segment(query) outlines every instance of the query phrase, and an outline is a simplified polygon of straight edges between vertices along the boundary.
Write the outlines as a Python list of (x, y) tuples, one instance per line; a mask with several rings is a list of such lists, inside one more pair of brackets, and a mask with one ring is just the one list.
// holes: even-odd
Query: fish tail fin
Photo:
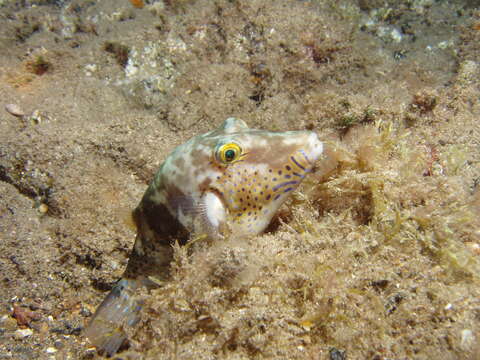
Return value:
[(132, 327), (136, 325), (140, 319), (140, 311), (142, 307), (142, 303), (135, 295), (137, 288), (141, 285), (140, 281), (131, 279), (121, 279), (113, 288), (97, 309), (90, 322), (84, 331), (84, 334), (97, 349), (103, 351), (110, 356), (116, 353), (127, 338), (124, 327)]

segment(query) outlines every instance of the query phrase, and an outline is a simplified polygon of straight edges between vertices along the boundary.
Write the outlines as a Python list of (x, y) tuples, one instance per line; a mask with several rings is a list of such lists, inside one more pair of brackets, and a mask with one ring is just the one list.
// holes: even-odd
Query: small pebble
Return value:
[(25, 116), (25, 112), (16, 104), (9, 104), (5, 105), (5, 110), (11, 114), (12, 115), (17, 117), (21, 117)]
[(332, 360), (345, 360), (346, 358), (346, 352), (332, 347), (329, 351), (329, 359)]
[(82, 359), (88, 360), (86, 359), (91, 359), (95, 358), (95, 355), (97, 351), (96, 348), (93, 347), (86, 350), (85, 351), (83, 357), (82, 355)]
[(19, 329), (14, 332), (14, 337), (17, 339), (22, 339), (31, 336), (33, 333), (33, 331), (34, 330), (26, 328), (28, 329)]
[(32, 320), (37, 321), (41, 319), (41, 315), (39, 314), (17, 305), (14, 305), (12, 315), (20, 326), (29, 325)]
[(80, 315), (84, 317), (90, 317), (92, 314), (92, 312), (87, 308), (83, 306), (82, 307), (80, 311)]
[(48, 205), (47, 205), (43, 203), (39, 205), (38, 210), (41, 214), (46, 214), (48, 211)]
[(58, 351), (57, 350), (57, 349), (53, 347), (48, 347), (46, 350), (47, 353), (52, 354)]

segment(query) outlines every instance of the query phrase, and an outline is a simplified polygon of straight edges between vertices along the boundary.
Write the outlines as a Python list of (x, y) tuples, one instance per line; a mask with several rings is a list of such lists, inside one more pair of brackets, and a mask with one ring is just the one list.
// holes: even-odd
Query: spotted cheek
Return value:
[(237, 183), (236, 186), (227, 187), (220, 190), (224, 195), (223, 201), (227, 209), (228, 215), (228, 219), (227, 221), (231, 226), (234, 233), (239, 235), (244, 234), (250, 234), (254, 235), (263, 231), (268, 224), (269, 220), (268, 213), (270, 211), (263, 208), (267, 203), (260, 195), (256, 196), (252, 188), (246, 187), (246, 184)]
[(256, 210), (252, 208), (251, 209), (243, 208), (238, 211), (232, 212), (230, 215), (230, 221), (231, 227), (234, 233), (238, 235), (256, 235), (262, 232), (268, 225), (274, 213), (265, 209), (263, 210)]
[(228, 222), (233, 225), (234, 231), (251, 234), (257, 234), (263, 231), (268, 225), (272, 217), (291, 192), (297, 188), (304, 176), (303, 169), (290, 160), (277, 168), (269, 167), (268, 163), (257, 166), (252, 166), (247, 164), (236, 166), (228, 167), (223, 176), (217, 179), (216, 185), (223, 197), (223, 200), (228, 211)]
[(259, 194), (244, 192), (240, 188), (240, 192), (232, 192), (233, 197), (227, 198), (229, 214), (229, 220), (235, 233), (240, 234), (256, 235), (264, 231), (270, 222), (271, 219), (282, 202), (281, 197), (275, 198), (274, 193), (270, 191), (258, 191)]

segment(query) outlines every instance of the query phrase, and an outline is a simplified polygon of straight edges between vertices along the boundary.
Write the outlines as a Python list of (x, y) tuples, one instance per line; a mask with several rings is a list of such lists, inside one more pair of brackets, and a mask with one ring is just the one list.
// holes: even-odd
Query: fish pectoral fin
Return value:
[(219, 194), (214, 190), (209, 190), (201, 194), (195, 194), (195, 196), (173, 196), (169, 198), (170, 207), (174, 210), (176, 217), (184, 227), (197, 234), (205, 233), (211, 238), (215, 238), (222, 237), (227, 215), (227, 210)]
[(125, 331), (125, 327), (133, 327), (140, 321), (140, 311), (143, 303), (136, 298), (135, 292), (140, 285), (138, 280), (121, 279), (114, 287), (97, 309), (91, 321), (84, 331), (84, 334), (99, 351), (104, 351), (110, 356), (116, 353), (127, 338)]
[(200, 213), (200, 229), (194, 229), (197, 234), (205, 233), (212, 238), (218, 238), (223, 236), (227, 215), (225, 206), (219, 196), (214, 192), (207, 192), (201, 196), (201, 202), (200, 206), (202, 210)]

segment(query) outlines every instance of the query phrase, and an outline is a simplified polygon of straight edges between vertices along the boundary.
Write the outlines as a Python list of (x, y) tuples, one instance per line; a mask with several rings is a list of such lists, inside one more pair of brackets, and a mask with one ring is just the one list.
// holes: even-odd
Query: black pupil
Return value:
[(234, 159), (235, 155), (235, 151), (231, 149), (230, 149), (225, 152), (225, 157), (227, 161), (230, 161)]

